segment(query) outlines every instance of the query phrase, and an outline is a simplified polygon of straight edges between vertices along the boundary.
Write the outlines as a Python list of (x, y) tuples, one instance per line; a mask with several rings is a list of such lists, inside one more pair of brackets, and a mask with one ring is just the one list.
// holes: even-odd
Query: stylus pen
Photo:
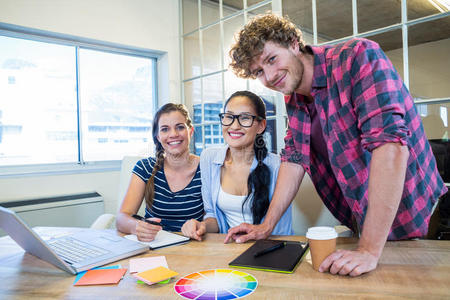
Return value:
[(257, 252), (257, 253), (254, 254), (254, 257), (258, 257), (274, 251), (278, 249), (283, 248), (285, 246), (285, 242), (281, 242), (272, 246)]
[(132, 216), (132, 217), (138, 220), (140, 220), (153, 225), (162, 226), (160, 223), (146, 219), (143, 217), (136, 214), (135, 214), (133, 215)]

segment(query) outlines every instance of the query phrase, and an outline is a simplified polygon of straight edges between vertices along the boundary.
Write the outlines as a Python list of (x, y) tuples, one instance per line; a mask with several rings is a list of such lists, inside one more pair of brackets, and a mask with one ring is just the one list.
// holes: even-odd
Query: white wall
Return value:
[[(450, 64), (450, 59), (442, 59), (447, 57), (450, 50), (450, 38), (439, 40), (408, 47), (409, 57), (410, 91), (414, 97), (429, 98), (447, 98), (450, 94)], [(395, 50), (387, 51), (386, 54), (392, 62), (403, 79), (403, 51), (401, 48)]]
[(167, 52), (167, 57), (163, 57), (162, 62), (167, 70), (162, 70), (161, 75), (169, 78), (159, 78), (166, 83), (166, 90), (160, 90), (163, 97), (163, 102), (170, 101), (180, 102), (179, 41), (179, 0), (76, 0), (0, 0), (0, 22), (88, 38), (143, 48)]
[(340, 222), (334, 217), (323, 203), (316, 190), (308, 174), (306, 172), (301, 185), (292, 205), (292, 224), (295, 235), (305, 235), (309, 227), (316, 226), (333, 226), (340, 225)]
[[(180, 95), (179, 12), (179, 0), (173, 0), (58, 0), (0, 0), (0, 22), (43, 30), (89, 38), (136, 47), (167, 52), (161, 59), (159, 65), (159, 95), (162, 102), (180, 102)], [(119, 180), (119, 172), (106, 172), (104, 173), (87, 173), (81, 174), (0, 179), (0, 201), (18, 200), (93, 191), (99, 192), (105, 198), (105, 212), (115, 213)]]

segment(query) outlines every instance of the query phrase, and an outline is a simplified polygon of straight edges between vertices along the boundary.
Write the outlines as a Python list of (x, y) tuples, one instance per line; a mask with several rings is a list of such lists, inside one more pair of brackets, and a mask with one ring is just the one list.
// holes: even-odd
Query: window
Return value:
[[(248, 89), (260, 95), (266, 101), (268, 121), (265, 137), (269, 149), (274, 152), (279, 152), (284, 145), (283, 139), (286, 126), (286, 116), (282, 94), (264, 88), (257, 80), (244, 80), (238, 78), (227, 69), (229, 63), (228, 50), (233, 41), (234, 34), (253, 16), (273, 8), (288, 16), (302, 30), (306, 44), (334, 44), (355, 37), (364, 37), (378, 42), (403, 79), (415, 100), (417, 108), (423, 118), (427, 118), (424, 122), (426, 134), (433, 139), (440, 139), (448, 142), (449, 137), (450, 71), (450, 62), (448, 58), (450, 46), (450, 21), (448, 1), (434, 0), (425, 1), (417, 0), (398, 1), (386, 0), (309, 0), (303, 1), (289, 0), (256, 1), (182, 0), (182, 12), (184, 28), (182, 39), (184, 58), (183, 64), (184, 72), (183, 83), (184, 101), (188, 106), (193, 105), (194, 121), (196, 128), (195, 150), (197, 154), (213, 143), (223, 143), (223, 139), (218, 140), (219, 136), (208, 126), (219, 124), (216, 115), (229, 95), (238, 90)], [(200, 6), (201, 14), (197, 14)]]
[[(448, 1), (434, 0), (425, 1), (415, 0), (400, 1), (382, 0), (331, 1), (317, 0), (308, 1), (282, 0), (282, 13), (289, 16), (304, 32), (307, 43), (318, 44), (333, 44), (354, 37), (363, 37), (376, 41), (390, 59), (404, 81), (415, 101), (417, 109), (422, 119), (426, 135), (429, 140), (436, 159), (439, 171), (446, 182), (450, 180), (449, 167), (450, 132), (449, 121), (450, 97), (450, 62), (449, 58), (450, 40), (450, 21)], [(316, 4), (317, 15), (312, 14), (312, 4)]]
[(65, 163), (81, 164), (122, 159), (124, 155), (141, 155), (153, 147), (150, 130), (155, 104), (156, 57), (152, 52), (101, 43), (78, 41), (60, 36), (48, 37), (48, 33), (30, 35), (22, 32), (18, 34), (11, 25), (0, 36), (0, 167)]
[[(238, 78), (227, 69), (229, 62), (228, 52), (235, 32), (243, 26), (248, 18), (272, 9), (272, 1), (249, 0), (245, 1), (214, 1), (182, 0), (183, 32), (182, 40), (183, 50), (183, 88), (184, 102), (192, 111), (195, 129), (194, 144), (195, 153), (200, 154), (203, 149), (213, 145), (224, 144), (218, 114), (223, 111), (223, 104), (232, 93), (239, 90), (249, 90), (255, 92), (265, 100), (268, 111), (268, 125), (265, 136), (268, 149), (277, 153), (283, 146), (284, 129), (278, 123), (284, 124), (285, 113), (283, 98), (281, 94), (272, 91), (255, 82)], [(201, 14), (197, 13), (200, 4)], [(277, 132), (277, 128), (281, 129), (281, 133)]]
[(81, 113), (83, 155), (84, 161), (114, 160), (122, 158), (124, 154), (130, 155), (148, 152), (148, 139), (151, 135), (151, 124), (153, 112), (152, 97), (153, 86), (152, 81), (153, 60), (151, 59), (84, 49), (80, 49), (80, 77)]
[(12, 165), (63, 162), (74, 162), (78, 161), (76, 76), (75, 51), (73, 47), (0, 36), (0, 100), (0, 161), (0, 165)]

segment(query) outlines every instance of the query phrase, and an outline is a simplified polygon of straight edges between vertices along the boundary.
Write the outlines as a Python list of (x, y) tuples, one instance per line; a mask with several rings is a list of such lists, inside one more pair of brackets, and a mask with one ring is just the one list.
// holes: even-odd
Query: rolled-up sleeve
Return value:
[(302, 164), (302, 156), (298, 149), (295, 147), (293, 129), (298, 129), (299, 125), (299, 120), (297, 119), (298, 113), (297, 109), (297, 105), (295, 97), (290, 96), (286, 96), (285, 100), (286, 104), (286, 108), (289, 122), (284, 140), (285, 144), (284, 150), (283, 148), (280, 154), (281, 154), (281, 162), (289, 162), (298, 164)]
[(361, 132), (361, 141), (362, 147), (370, 151), (386, 143), (399, 143), (403, 145), (407, 145), (407, 138), (410, 134), (405, 122), (404, 117), (406, 113), (404, 97), (402, 93), (402, 87), (403, 83), (398, 74), (377, 43), (367, 40), (363, 40), (354, 50), (350, 73), (353, 84), (352, 93), (352, 97), (357, 115), (358, 121), (358, 128)]
[(286, 132), (286, 135), (284, 139), (285, 145), (285, 146), (281, 151), (281, 161), (284, 162), (291, 162), (295, 163), (300, 164), (300, 156), (296, 150), (294, 144), (293, 138), (292, 136), (292, 132), (290, 128), (288, 128)]

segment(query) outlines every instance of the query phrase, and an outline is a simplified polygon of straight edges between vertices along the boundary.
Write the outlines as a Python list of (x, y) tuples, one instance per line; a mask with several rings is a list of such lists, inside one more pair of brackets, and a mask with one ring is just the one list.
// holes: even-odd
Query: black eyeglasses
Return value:
[(264, 119), (260, 117), (248, 114), (244, 114), (236, 115), (228, 113), (220, 113), (219, 115), (221, 123), (224, 126), (229, 126), (233, 123), (235, 119), (237, 119), (239, 124), (243, 127), (250, 127), (252, 126), (255, 119), (259, 120), (257, 121)]

